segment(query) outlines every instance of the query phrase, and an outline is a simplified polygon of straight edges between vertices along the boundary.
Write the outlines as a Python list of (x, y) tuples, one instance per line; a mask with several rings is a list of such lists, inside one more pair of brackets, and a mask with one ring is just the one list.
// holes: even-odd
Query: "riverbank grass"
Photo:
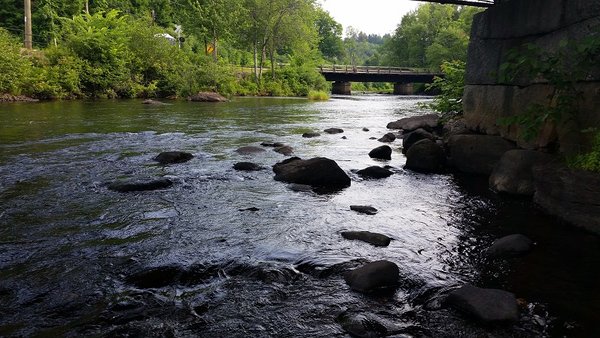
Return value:
[(328, 93), (324, 91), (319, 91), (311, 90), (310, 92), (309, 90), (308, 96), (307, 96), (309, 100), (320, 101), (324, 101), (329, 100), (330, 97)]

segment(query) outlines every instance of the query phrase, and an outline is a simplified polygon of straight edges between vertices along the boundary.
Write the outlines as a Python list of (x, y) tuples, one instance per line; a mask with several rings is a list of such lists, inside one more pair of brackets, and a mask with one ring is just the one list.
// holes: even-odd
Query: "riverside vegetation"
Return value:
[[(209, 0), (85, 1), (39, 0), (33, 4), (34, 51), (21, 50), (18, 36), (22, 36), (23, 11), (20, 2), (0, 0), (0, 94), (25, 95), (40, 99), (164, 97), (185, 97), (200, 91), (215, 91), (228, 95), (307, 96), (310, 91), (327, 92), (330, 86), (316, 70), (319, 64), (332, 63), (374, 66), (397, 66), (439, 69), (443, 61), (464, 60), (472, 17), (478, 10), (470, 8), (432, 4), (425, 4), (404, 16), (401, 23), (392, 35), (368, 35), (348, 26), (344, 38), (342, 26), (337, 22), (313, 0)], [(391, 83), (356, 83), (353, 88), (358, 91), (391, 92)], [(183, 38), (182, 42), (166, 39), (164, 34)]]

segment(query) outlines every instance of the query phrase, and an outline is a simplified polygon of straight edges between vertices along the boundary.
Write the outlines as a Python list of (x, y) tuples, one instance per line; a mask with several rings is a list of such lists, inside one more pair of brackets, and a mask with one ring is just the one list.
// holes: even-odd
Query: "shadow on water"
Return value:
[[(393, 142), (393, 161), (374, 161), (365, 154), (377, 146), (388, 122), (421, 112), (417, 105), (424, 98), (370, 95), (316, 102), (294, 99), (240, 98), (221, 105), (178, 102), (163, 106), (142, 106), (139, 101), (59, 102), (5, 105), (0, 120), (0, 336), (96, 336), (313, 337), (318, 336), (345, 337), (355, 318), (368, 324), (375, 336), (483, 337), (598, 336), (598, 331), (600, 242), (598, 237), (563, 224), (537, 210), (528, 200), (500, 196), (487, 190), (486, 180), (448, 175), (422, 175), (403, 170), (404, 158), (398, 150), (402, 141)], [(258, 145), (263, 141), (284, 143), (293, 147), (296, 157), (324, 156), (335, 160), (352, 178), (352, 186), (336, 191), (294, 191), (274, 180), (270, 167), (287, 157), (270, 150), (247, 157), (234, 152), (239, 146)], [(487, 328), (443, 307), (444, 295), (463, 283), (507, 289), (522, 299), (522, 319), (514, 325)], [(399, 265), (402, 279), (396, 292), (364, 295), (351, 291), (344, 281), (343, 272), (383, 258)], [(507, 260), (490, 260), (481, 254), (496, 237), (521, 232), (536, 241), (536, 247), (528, 256)], [(170, 189), (122, 194), (107, 190), (107, 183), (120, 179), (153, 179), (165, 177), (176, 183)], [(341, 238), (341, 231), (366, 229), (392, 237), (391, 245), (383, 248)], [(159, 151), (182, 150), (195, 154), (190, 162), (169, 166), (157, 165), (152, 159)], [(351, 172), (373, 165), (392, 166), (393, 175), (383, 180), (364, 180)], [(268, 169), (249, 173), (233, 171), (233, 163), (250, 160)], [(323, 134), (315, 139), (303, 139), (300, 134), (335, 127), (345, 129), (342, 135)], [(349, 205), (371, 205), (378, 209), (376, 216), (351, 212)]]

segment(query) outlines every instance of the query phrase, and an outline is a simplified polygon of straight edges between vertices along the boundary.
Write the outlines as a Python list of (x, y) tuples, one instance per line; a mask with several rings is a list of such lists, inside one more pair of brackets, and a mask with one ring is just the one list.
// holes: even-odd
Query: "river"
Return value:
[[(338, 319), (342, 313), (370, 314), (394, 324), (396, 337), (487, 337), (600, 336), (600, 238), (563, 224), (537, 210), (528, 200), (503, 197), (488, 191), (485, 179), (448, 175), (422, 175), (405, 170), (400, 140), (393, 143), (392, 161), (382, 162), (369, 159), (368, 152), (377, 146), (388, 122), (423, 112), (417, 104), (427, 98), (367, 95), (335, 98), (325, 102), (283, 98), (237, 98), (222, 104), (175, 102), (168, 105), (142, 105), (139, 100), (51, 102), (1, 105), (0, 115), (0, 336), (347, 337)], [(322, 156), (335, 160), (352, 178), (352, 186), (329, 195), (292, 191), (283, 183), (274, 181), (271, 169), (249, 173), (233, 171), (233, 163), (250, 160), (268, 168), (286, 157), (270, 150), (250, 157), (236, 154), (237, 147), (259, 144), (264, 141), (286, 143), (302, 158)], [(441, 305), (448, 291), (465, 283), (513, 291), (522, 303), (521, 320), (513, 325), (486, 328)], [(401, 285), (394, 294), (366, 296), (349, 290), (340, 273), (370, 260), (390, 259), (400, 267)], [(481, 253), (494, 239), (512, 233), (523, 233), (538, 243), (530, 255), (512, 260), (490, 260)], [(176, 183), (170, 189), (126, 194), (109, 191), (105, 184), (121, 178), (168, 177)], [(393, 237), (391, 244), (383, 248), (341, 238), (341, 230), (369, 230)], [(152, 160), (159, 152), (180, 149), (196, 156), (188, 162), (163, 167)], [(372, 165), (391, 165), (395, 174), (384, 180), (363, 180), (352, 171)], [(345, 133), (302, 139), (302, 132), (320, 131), (332, 127), (343, 128)], [(134, 279), (137, 273), (150, 270), (161, 272), (149, 286)], [(355, 213), (349, 205), (372, 205), (380, 211), (374, 216)]]

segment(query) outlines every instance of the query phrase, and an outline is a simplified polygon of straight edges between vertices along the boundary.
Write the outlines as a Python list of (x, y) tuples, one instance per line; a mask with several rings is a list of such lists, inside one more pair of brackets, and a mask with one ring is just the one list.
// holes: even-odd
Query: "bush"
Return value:
[(329, 95), (327, 92), (323, 91), (317, 91), (311, 90), (310, 92), (309, 90), (308, 99), (311, 100), (315, 100), (324, 101), (329, 100)]
[(465, 76), (465, 62), (461, 61), (452, 61), (450, 62), (444, 62), (441, 66), (442, 71), (444, 74), (444, 78), (436, 77), (431, 85), (427, 86), (427, 90), (439, 90), (440, 94), (434, 98), (433, 103), (426, 105), (430, 108), (439, 112), (453, 112), (462, 113), (462, 98), (465, 84), (464, 80)]
[(29, 60), (20, 54), (20, 42), (5, 30), (0, 27), (0, 93), (20, 94), (25, 80), (28, 76), (30, 70), (31, 64)]
[(569, 166), (573, 168), (596, 172), (600, 172), (600, 132), (596, 132), (590, 151), (576, 156), (569, 161), (568, 160)]

